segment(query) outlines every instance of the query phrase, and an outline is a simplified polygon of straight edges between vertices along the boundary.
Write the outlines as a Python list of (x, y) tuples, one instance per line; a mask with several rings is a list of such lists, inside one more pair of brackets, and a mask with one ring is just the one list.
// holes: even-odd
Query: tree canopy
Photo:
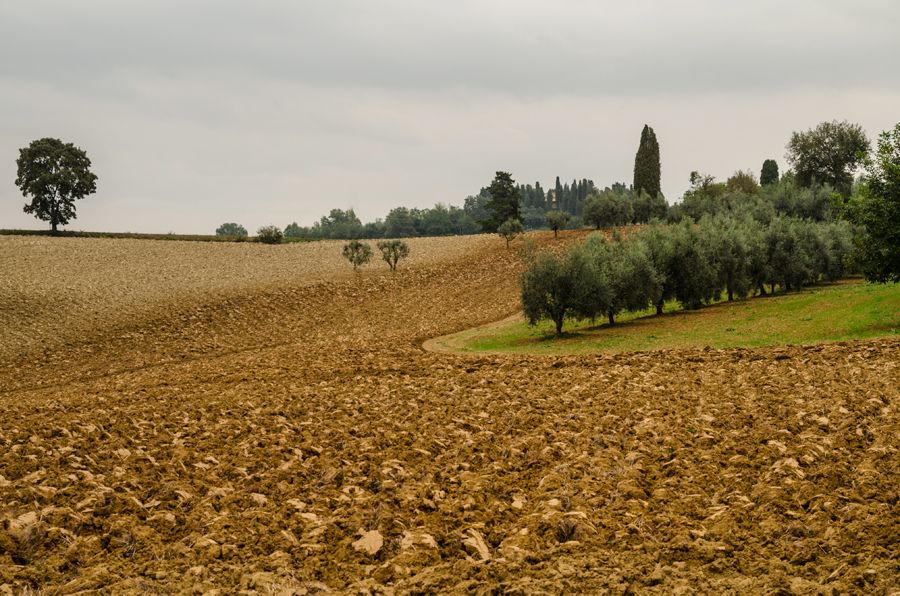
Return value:
[(861, 160), (860, 154), (868, 152), (871, 144), (860, 125), (835, 121), (823, 122), (813, 129), (803, 132), (794, 132), (786, 146), (786, 159), (793, 169), (798, 184), (803, 187), (810, 187), (814, 181), (830, 185), (846, 199), (850, 196), (853, 180), (853, 174)]
[(854, 239), (860, 251), (856, 258), (866, 279), (875, 282), (900, 282), (900, 123), (893, 130), (884, 132), (880, 135), (875, 155), (865, 157), (862, 162), (865, 171), (864, 180), (859, 190), (859, 196), (851, 198), (846, 204), (835, 196), (835, 201), (841, 208), (841, 214), (851, 223), (860, 228)]
[(776, 160), (768, 159), (764, 161), (761, 171), (759, 183), (762, 187), (778, 180), (779, 176), (778, 166)]
[(20, 155), (17, 161), (17, 176), (15, 183), (26, 198), (31, 196), (32, 200), (24, 205), (24, 212), (34, 214), (39, 220), (50, 222), (52, 231), (56, 233), (58, 225), (64, 225), (76, 217), (74, 201), (96, 192), (96, 176), (90, 170), (91, 163), (85, 152), (70, 143), (66, 144), (57, 139), (44, 138), (32, 142), (29, 146), (20, 150)]
[(554, 231), (554, 237), (558, 237), (558, 230), (565, 229), (571, 219), (571, 214), (564, 211), (548, 211), (545, 216), (547, 225)]
[(652, 128), (645, 124), (641, 134), (640, 144), (635, 158), (633, 191), (636, 195), (643, 191), (651, 197), (655, 197), (661, 193), (661, 168), (658, 141)]
[(248, 236), (248, 232), (241, 224), (233, 223), (224, 223), (216, 229), (216, 235), (229, 236), (241, 236), (245, 237)]
[(520, 205), (520, 192), (510, 174), (506, 172), (498, 171), (492, 183), (487, 189), (491, 197), (484, 206), (492, 214), (487, 218), (478, 221), (484, 233), (496, 233), (501, 225), (508, 220), (512, 219), (521, 222)]

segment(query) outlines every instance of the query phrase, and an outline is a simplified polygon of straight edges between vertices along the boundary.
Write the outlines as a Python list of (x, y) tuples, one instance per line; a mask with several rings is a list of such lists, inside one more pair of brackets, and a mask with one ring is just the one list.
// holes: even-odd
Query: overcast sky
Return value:
[(518, 182), (553, 186), (555, 179), (591, 178), (599, 187), (633, 180), (633, 162), (644, 123), (654, 128), (660, 145), (663, 193), (671, 204), (687, 189), (691, 169), (724, 179), (740, 168), (758, 173), (764, 160), (772, 157), (785, 170), (784, 147), (792, 133), (835, 119), (861, 124), (871, 139), (900, 122), (900, 2), (893, 0), (790, 1), (672, 0), (592, 1), (462, 0), (198, 1), (0, 0), (0, 228), (46, 229), (50, 226), (21, 211), (26, 200), (15, 185), (17, 151), (39, 137), (55, 137), (86, 150), (98, 179), (98, 192), (77, 203), (78, 216), (65, 230), (212, 233), (221, 222), (239, 222), (252, 233), (261, 225), (311, 224), (332, 208), (353, 208), (364, 223), (384, 216), (393, 206), (430, 207), (439, 202), (459, 205), (504, 169)]

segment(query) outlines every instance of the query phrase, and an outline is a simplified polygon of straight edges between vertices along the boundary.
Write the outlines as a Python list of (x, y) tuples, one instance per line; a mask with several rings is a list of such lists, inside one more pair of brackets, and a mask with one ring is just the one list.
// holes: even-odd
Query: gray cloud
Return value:
[(82, 202), (74, 229), (209, 232), (225, 220), (239, 220), (251, 229), (264, 224), (310, 223), (333, 207), (354, 207), (365, 221), (384, 215), (395, 205), (428, 207), (438, 201), (456, 203), (488, 183), (497, 169), (509, 170), (522, 182), (589, 177), (600, 185), (629, 180), (642, 124), (654, 126), (661, 143), (664, 191), (671, 202), (684, 191), (691, 168), (726, 177), (739, 168), (758, 169), (765, 158), (781, 159), (790, 132), (836, 118), (859, 122), (872, 136), (896, 123), (900, 80), (894, 73), (900, 6), (893, 2), (664, 2), (400, 2), (60, 2), (0, 3), (0, 227), (44, 227), (21, 211), (22, 200), (12, 182), (17, 149), (42, 136), (56, 136), (88, 150), (100, 179), (98, 194)]

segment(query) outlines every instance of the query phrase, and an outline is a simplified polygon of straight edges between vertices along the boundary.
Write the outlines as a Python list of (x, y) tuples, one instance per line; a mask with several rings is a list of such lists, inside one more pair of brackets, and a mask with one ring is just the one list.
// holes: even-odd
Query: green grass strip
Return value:
[(779, 293), (731, 302), (721, 302), (693, 311), (681, 310), (677, 304), (667, 305), (667, 311), (660, 317), (649, 311), (621, 315), (612, 326), (595, 322), (566, 322), (562, 336), (556, 336), (552, 322), (544, 321), (533, 327), (523, 322), (464, 332), (439, 341), (445, 347), (451, 341), (463, 352), (493, 352), (527, 354), (555, 354), (612, 353), (708, 346), (712, 348), (747, 347), (845, 341), (900, 334), (900, 284), (870, 284), (856, 279), (808, 287), (800, 292)]

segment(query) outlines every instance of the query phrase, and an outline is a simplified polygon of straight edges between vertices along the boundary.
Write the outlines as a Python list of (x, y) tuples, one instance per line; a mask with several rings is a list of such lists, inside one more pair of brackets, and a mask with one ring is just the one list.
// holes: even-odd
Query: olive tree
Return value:
[(554, 231), (554, 237), (558, 237), (558, 230), (565, 229), (571, 219), (571, 214), (564, 211), (549, 211), (546, 215), (546, 220), (548, 227)]
[(372, 255), (372, 250), (369, 244), (361, 242), (358, 240), (353, 240), (344, 246), (342, 254), (353, 266), (355, 271), (359, 265), (368, 263)]
[(498, 235), (505, 239), (507, 244), (507, 250), (509, 247), (509, 242), (513, 240), (523, 233), (524, 229), (520, 220), (511, 218), (507, 220), (497, 228)]
[(561, 334), (565, 319), (593, 319), (607, 311), (610, 295), (609, 285), (597, 262), (583, 245), (571, 245), (564, 254), (558, 255), (549, 250), (536, 253), (534, 247), (529, 244), (526, 250), (525, 266), (520, 278), (522, 304), (525, 316), (531, 325), (548, 318), (555, 323), (556, 334)]
[(377, 242), (377, 247), (381, 252), (383, 260), (389, 264), (391, 270), (395, 272), (399, 259), (408, 257), (409, 251), (409, 247), (404, 241), (397, 239), (392, 240), (386, 240)]
[(645, 246), (639, 242), (631, 242), (631, 238), (625, 240), (618, 231), (614, 229), (612, 241), (608, 243), (604, 237), (596, 233), (590, 236), (586, 245), (603, 272), (608, 282), (610, 291), (606, 311), (610, 325), (615, 324), (615, 316), (622, 312), (635, 312), (643, 310), (656, 300), (661, 292), (660, 281)]

